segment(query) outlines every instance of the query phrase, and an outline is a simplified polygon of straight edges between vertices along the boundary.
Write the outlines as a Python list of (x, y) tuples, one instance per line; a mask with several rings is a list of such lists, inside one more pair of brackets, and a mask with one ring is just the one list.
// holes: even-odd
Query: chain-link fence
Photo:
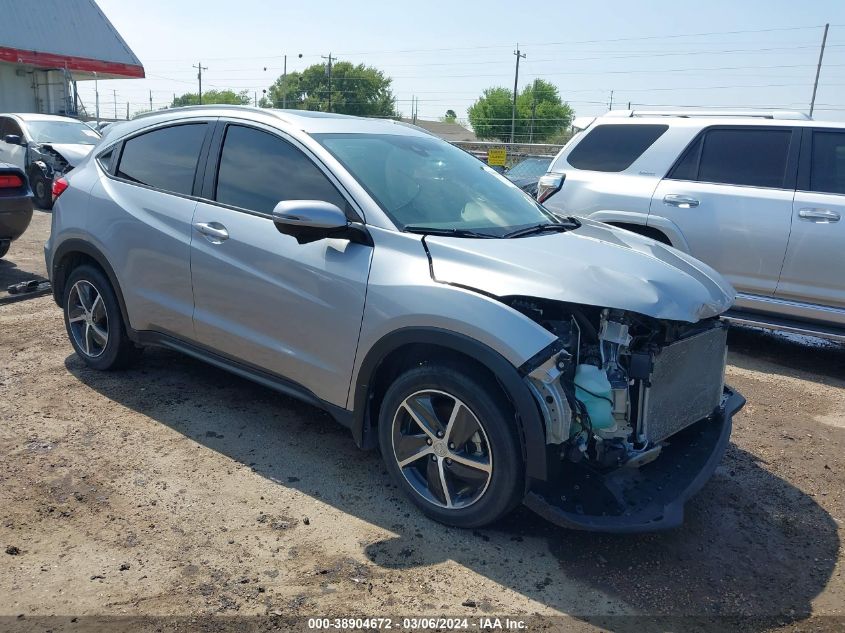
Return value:
[(452, 143), (491, 166), (500, 166), (508, 169), (527, 158), (543, 158), (552, 159), (564, 145), (554, 144), (522, 143), (506, 143), (491, 141), (456, 141)]

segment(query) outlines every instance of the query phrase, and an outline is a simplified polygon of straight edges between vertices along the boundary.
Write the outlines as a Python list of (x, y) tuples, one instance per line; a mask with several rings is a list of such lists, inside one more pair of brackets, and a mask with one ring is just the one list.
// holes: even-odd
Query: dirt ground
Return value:
[[(748, 330), (731, 331), (728, 379), (749, 401), (736, 418), (731, 448), (712, 480), (688, 505), (685, 525), (673, 531), (646, 535), (599, 535), (556, 529), (523, 508), (492, 529), (466, 531), (444, 527), (423, 518), (390, 482), (377, 453), (356, 450), (347, 432), (320, 411), (173, 352), (149, 349), (136, 369), (115, 373), (89, 371), (70, 350), (59, 310), (49, 295), (0, 306), (0, 548), (0, 622), (0, 626), (44, 616), (360, 615), (575, 616), (563, 622), (573, 630), (645, 630), (631, 615), (721, 617), (748, 630), (841, 630), (845, 625), (842, 536), (845, 508), (845, 346)], [(0, 264), (0, 287), (44, 273), (42, 245), (49, 232), (50, 215), (37, 211), (30, 229)]]

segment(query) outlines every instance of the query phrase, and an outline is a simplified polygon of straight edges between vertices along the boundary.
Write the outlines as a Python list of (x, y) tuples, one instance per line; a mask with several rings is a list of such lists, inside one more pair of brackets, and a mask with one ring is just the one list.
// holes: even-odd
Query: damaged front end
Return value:
[(690, 323), (658, 319), (626, 311), (578, 305), (542, 299), (511, 297), (505, 301), (558, 337), (550, 356), (524, 368), (525, 379), (545, 420), (549, 476), (547, 481), (533, 483), (525, 504), (547, 519), (564, 527), (615, 532), (636, 532), (669, 528), (682, 523), (684, 503), (709, 479), (722, 457), (730, 436), (733, 415), (746, 403), (742, 397), (723, 384), (726, 353), (726, 325), (716, 317)]

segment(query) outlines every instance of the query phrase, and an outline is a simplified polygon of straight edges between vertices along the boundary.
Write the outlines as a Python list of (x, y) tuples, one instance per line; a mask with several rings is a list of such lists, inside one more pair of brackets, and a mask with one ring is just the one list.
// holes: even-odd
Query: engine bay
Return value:
[(726, 343), (726, 327), (717, 317), (691, 323), (661, 320), (626, 311), (520, 297), (510, 299), (509, 305), (538, 323), (558, 338), (554, 353), (526, 376), (545, 418), (547, 444), (560, 447), (560, 460), (572, 463), (583, 463), (602, 472), (622, 467), (637, 468), (656, 460), (672, 436), (694, 423), (715, 413), (722, 401)]

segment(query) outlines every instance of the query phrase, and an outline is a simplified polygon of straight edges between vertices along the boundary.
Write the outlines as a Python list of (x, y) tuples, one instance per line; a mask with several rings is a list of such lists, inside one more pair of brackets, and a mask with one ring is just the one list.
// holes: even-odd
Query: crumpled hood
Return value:
[(77, 144), (64, 144), (46, 143), (62, 156), (68, 163), (71, 167), (75, 167), (94, 149), (95, 145)]
[(677, 250), (633, 233), (588, 220), (580, 220), (583, 226), (572, 231), (508, 239), (466, 239), (426, 236), (425, 243), (429, 251), (433, 276), (436, 281), (469, 287), (499, 297), (519, 295), (633, 311), (656, 318), (692, 322), (720, 314), (732, 305), (736, 294), (731, 285), (709, 266)]

